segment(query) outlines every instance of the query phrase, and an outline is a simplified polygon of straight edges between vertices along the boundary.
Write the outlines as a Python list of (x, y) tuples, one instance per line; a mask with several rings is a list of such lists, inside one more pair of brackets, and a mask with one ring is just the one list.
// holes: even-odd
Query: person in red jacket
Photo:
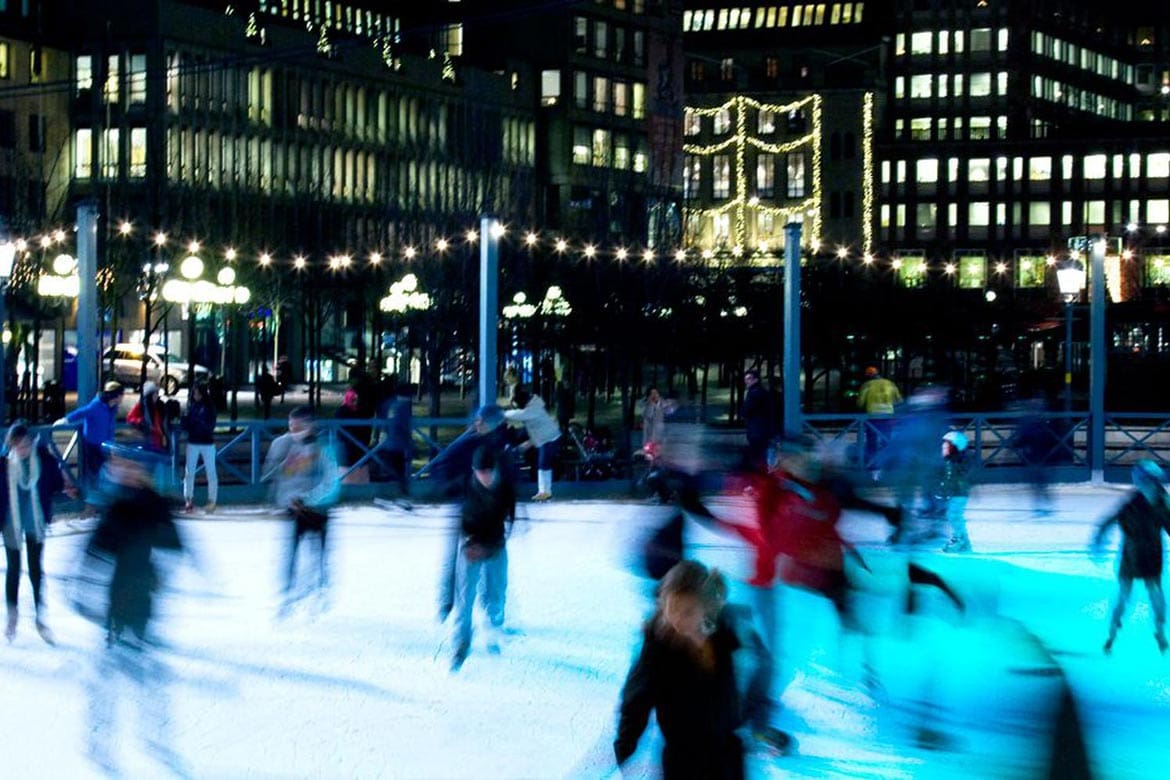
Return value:
[(159, 389), (156, 383), (147, 380), (143, 385), (140, 399), (131, 409), (126, 418), (128, 423), (142, 433), (144, 444), (150, 449), (156, 452), (164, 452), (168, 450), (168, 435), (165, 405), (159, 395)]

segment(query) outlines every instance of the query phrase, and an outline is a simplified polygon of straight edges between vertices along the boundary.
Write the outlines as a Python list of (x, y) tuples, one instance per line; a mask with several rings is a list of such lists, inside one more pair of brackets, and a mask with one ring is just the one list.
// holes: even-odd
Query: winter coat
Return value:
[(217, 411), (214, 405), (208, 400), (189, 402), (186, 413), (181, 420), (181, 427), (187, 433), (189, 444), (215, 444), (214, 433), (216, 423)]
[(125, 626), (141, 639), (153, 612), (154, 593), (159, 586), (159, 577), (152, 556), (155, 549), (179, 550), (183, 547), (165, 498), (149, 488), (128, 488), (122, 490), (106, 510), (88, 545), (87, 554), (97, 558), (113, 558), (113, 571), (108, 587), (108, 607), (106, 619), (109, 627), (116, 633)]
[(721, 614), (710, 637), (715, 657), (714, 669), (708, 670), (701, 665), (690, 648), (682, 645), (683, 640), (670, 636), (655, 618), (645, 625), (640, 653), (630, 670), (622, 690), (617, 738), (614, 743), (615, 757), (620, 765), (634, 753), (653, 710), (664, 737), (663, 774), (665, 779), (739, 780), (745, 776), (743, 745), (736, 733), (742, 722), (740, 698), (733, 665), (733, 654), (740, 646), (736, 632)]
[(1099, 524), (1094, 540), (1094, 545), (1100, 545), (1106, 532), (1114, 523), (1120, 527), (1123, 535), (1118, 576), (1131, 579), (1161, 578), (1163, 566), (1163, 553), (1162, 532), (1170, 533), (1170, 498), (1161, 490), (1152, 504), (1140, 490), (1133, 490), (1119, 510)]
[(157, 398), (144, 397), (135, 404), (127, 415), (127, 423), (140, 430), (144, 437), (145, 444), (150, 448), (159, 452), (169, 450), (169, 436), (165, 404), (158, 402)]
[(902, 397), (895, 383), (885, 377), (878, 377), (865, 382), (861, 387), (858, 398), (858, 407), (868, 414), (874, 415), (878, 414), (887, 415), (893, 414), (895, 410), (895, 405), (902, 401)]
[(506, 410), (504, 414), (507, 420), (523, 424), (533, 445), (538, 447), (556, 440), (560, 437), (561, 431), (557, 421), (549, 415), (542, 399), (538, 396), (533, 396), (523, 409)]
[(340, 474), (336, 456), (330, 444), (318, 434), (309, 435), (299, 440), (289, 432), (274, 439), (268, 451), (263, 469), (264, 479), (274, 481), (273, 503), (283, 509), (289, 508), (298, 499), (308, 508), (322, 513), (336, 503), (340, 495)]
[(476, 477), (470, 480), (460, 513), (460, 527), (465, 544), (477, 546), (489, 554), (503, 547), (507, 531), (515, 516), (516, 496), (515, 486), (505, 470), (497, 469), (497, 479), (493, 487), (486, 487)]
[(666, 416), (673, 407), (665, 400), (661, 399), (654, 404), (648, 401), (644, 403), (642, 414), (642, 438), (644, 444), (652, 442), (660, 445), (665, 438)]
[(959, 450), (944, 458), (938, 485), (935, 492), (938, 497), (945, 499), (968, 496), (969, 492), (968, 466), (966, 450)]
[(746, 390), (741, 407), (741, 417), (744, 421), (746, 438), (750, 441), (765, 441), (771, 439), (775, 434), (775, 410), (772, 395), (758, 382)]
[(89, 402), (66, 415), (65, 419), (72, 424), (81, 424), (81, 436), (84, 442), (95, 446), (99, 446), (108, 441), (113, 441), (115, 436), (118, 408), (117, 406), (112, 407), (102, 399), (102, 394), (100, 393)]
[[(53, 500), (54, 495), (63, 490), (65, 485), (59, 461), (45, 445), (39, 445), (32, 456), (40, 460), (40, 474), (36, 488), (36, 494), (39, 501), (44, 522), (46, 527), (52, 522)], [(0, 516), (2, 523), (4, 544), (7, 549), (21, 549), (21, 542), (15, 532), (15, 527), (11, 520), (11, 512), (7, 471), (8, 456), (0, 458)], [(25, 536), (35, 536), (38, 541), (43, 541), (45, 528), (34, 529), (24, 528)]]

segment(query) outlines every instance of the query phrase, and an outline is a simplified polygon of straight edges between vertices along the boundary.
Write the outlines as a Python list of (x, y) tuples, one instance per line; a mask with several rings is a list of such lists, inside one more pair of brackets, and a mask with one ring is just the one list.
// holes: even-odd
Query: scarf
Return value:
[[(28, 465), (27, 482), (23, 478), (22, 460), (10, 453), (7, 459), (7, 477), (9, 496), (9, 511), (16, 543), (16, 549), (22, 549), (25, 535), (32, 535), (39, 541), (43, 539), (45, 523), (37, 488), (40, 477), (40, 460), (35, 446), (26, 461)], [(29, 490), (32, 510), (32, 518), (22, 518), (20, 503), (19, 489)], [(26, 519), (31, 521), (31, 528), (23, 528)]]

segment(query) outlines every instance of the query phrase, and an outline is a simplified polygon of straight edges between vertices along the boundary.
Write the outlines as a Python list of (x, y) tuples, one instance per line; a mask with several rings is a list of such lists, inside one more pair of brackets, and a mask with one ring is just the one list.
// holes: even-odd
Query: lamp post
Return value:
[(1071, 411), (1072, 405), (1072, 340), (1073, 306), (1078, 301), (1085, 286), (1086, 271), (1083, 265), (1076, 258), (1070, 258), (1065, 264), (1057, 269), (1057, 281), (1061, 297), (1064, 303), (1065, 313), (1064, 372), (1064, 411)]
[(218, 275), (219, 283), (211, 282), (201, 278), (204, 269), (203, 260), (193, 255), (187, 257), (180, 266), (180, 273), (185, 278), (168, 280), (163, 286), (162, 293), (164, 300), (182, 305), (186, 310), (188, 325), (188, 383), (194, 382), (195, 376), (194, 343), (195, 321), (195, 306), (200, 304), (209, 306), (214, 304), (227, 305), (246, 305), (251, 297), (251, 290), (245, 286), (223, 283), (235, 281), (235, 273), (228, 268), (222, 269)]
[[(511, 323), (518, 319), (525, 322), (538, 311), (537, 305), (528, 302), (526, 294), (522, 291), (516, 293), (513, 297), (513, 303), (503, 307), (502, 312), (503, 317)], [(514, 325), (512, 335), (511, 354), (511, 361), (515, 364), (519, 348), (519, 326)], [(521, 357), (518, 368), (519, 379), (523, 380), (523, 361)]]
[[(0, 245), (0, 332), (2, 334), (7, 317), (6, 306), (6, 301), (8, 286), (12, 273), (16, 255), (16, 245), (9, 239), (5, 239)], [(7, 387), (7, 368), (6, 364), (7, 350), (7, 344), (0, 339), (0, 424), (7, 421), (6, 391)]]
[[(416, 274), (408, 273), (391, 285), (389, 294), (380, 301), (379, 308), (383, 312), (404, 316), (409, 311), (423, 311), (430, 308), (432, 300), (430, 295), (418, 290), (418, 280)], [(402, 369), (401, 362), (402, 348), (396, 345), (396, 374), (401, 379)], [(406, 367), (406, 380), (410, 382), (410, 365), (408, 352)]]

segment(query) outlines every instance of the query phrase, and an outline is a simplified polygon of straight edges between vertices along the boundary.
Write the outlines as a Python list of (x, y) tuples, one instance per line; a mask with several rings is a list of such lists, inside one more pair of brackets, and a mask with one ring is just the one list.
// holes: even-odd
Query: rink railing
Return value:
[[(949, 416), (950, 427), (966, 434), (971, 443), (971, 464), (975, 478), (985, 482), (1012, 482), (1030, 479), (1036, 468), (1042, 468), (1056, 481), (1077, 481), (1089, 479), (1090, 416), (1082, 412), (1044, 414), (1049, 436), (1043, 455), (1030, 462), (1012, 440), (1014, 434), (1028, 413), (1001, 412)], [(390, 420), (319, 419), (318, 428), (339, 454), (348, 450), (352, 457), (342, 467), (347, 492), (376, 491), (397, 480), (389, 445)], [(1152, 458), (1170, 469), (1170, 413), (1108, 413), (1105, 422), (1106, 440), (1105, 479), (1126, 481), (1131, 465), (1141, 458)], [(258, 488), (263, 480), (262, 467), (271, 441), (288, 429), (285, 419), (220, 422), (216, 430), (218, 476), (222, 488)], [(803, 418), (805, 437), (847, 452), (851, 466), (867, 473), (880, 469), (880, 452), (888, 443), (893, 419), (860, 415), (809, 414)], [(468, 426), (465, 417), (417, 417), (413, 419), (414, 451), (410, 477), (412, 482), (427, 483), (429, 463)], [(50, 442), (71, 477), (78, 477), (80, 447), (75, 426), (38, 427), (42, 440)], [(180, 443), (173, 451), (171, 473), (175, 485), (182, 481), (186, 448)], [(573, 447), (564, 447), (560, 479), (576, 478)], [(119, 427), (118, 440), (133, 440), (137, 432), (125, 425)], [(613, 469), (617, 480), (629, 477), (622, 468)], [(732, 429), (721, 434), (738, 440), (739, 434)], [(202, 481), (203, 464), (199, 465), (196, 481)]]

